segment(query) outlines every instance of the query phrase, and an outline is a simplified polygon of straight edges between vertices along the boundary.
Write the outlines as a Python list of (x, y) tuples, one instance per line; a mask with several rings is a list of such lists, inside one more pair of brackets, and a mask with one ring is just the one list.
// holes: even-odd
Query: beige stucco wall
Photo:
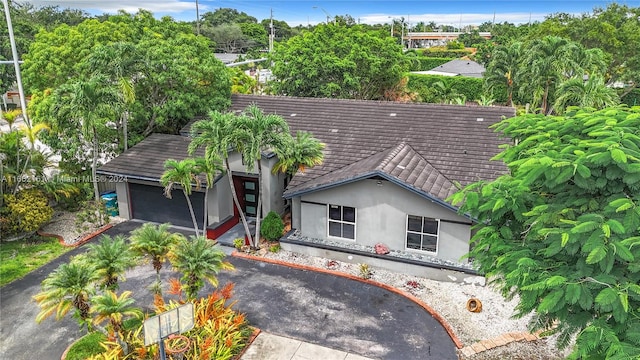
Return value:
[[(293, 201), (293, 225), (297, 225), (302, 234), (313, 238), (328, 239), (327, 222), (327, 204), (356, 207), (356, 243), (371, 246), (381, 242), (396, 250), (416, 251), (405, 248), (407, 215), (415, 215), (466, 223), (462, 224), (444, 221), (440, 221), (438, 248), (437, 254), (425, 253), (443, 259), (457, 261), (469, 251), (470, 229), (469, 220), (442, 206), (390, 182), (382, 180), (362, 180), (356, 182), (304, 195), (297, 201)], [(347, 243), (351, 240), (339, 240)]]

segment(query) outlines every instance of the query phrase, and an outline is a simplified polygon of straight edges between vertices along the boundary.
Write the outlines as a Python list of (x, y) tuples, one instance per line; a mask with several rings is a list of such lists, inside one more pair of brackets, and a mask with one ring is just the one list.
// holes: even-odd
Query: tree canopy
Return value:
[(280, 94), (309, 97), (328, 97), (366, 99), (382, 99), (386, 90), (391, 88), (401, 80), (403, 72), (407, 69), (401, 47), (385, 31), (362, 31), (360, 26), (345, 26), (329, 24), (316, 27), (313, 31), (303, 33), (290, 39), (285, 43), (277, 44), (270, 58), (274, 63), (272, 70), (278, 81), (274, 83), (275, 91)]
[(481, 182), (470, 185), (450, 198), (454, 204), (462, 203), (461, 211), (475, 218), (478, 223), (469, 255), (481, 271), (487, 275), (506, 297), (520, 296), (516, 316), (523, 316), (535, 311), (531, 329), (544, 329), (559, 334), (559, 344), (567, 346), (573, 335), (578, 334), (572, 358), (589, 359), (636, 359), (640, 354), (640, 108), (613, 107), (597, 111), (573, 108), (564, 116), (524, 115), (502, 121), (495, 127), (515, 142), (495, 157), (507, 164), (509, 171), (492, 182)]

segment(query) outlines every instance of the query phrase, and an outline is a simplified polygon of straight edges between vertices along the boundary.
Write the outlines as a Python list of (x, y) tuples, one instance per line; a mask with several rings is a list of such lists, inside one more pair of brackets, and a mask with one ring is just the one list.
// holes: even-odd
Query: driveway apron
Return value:
[[(406, 298), (372, 285), (332, 275), (261, 262), (229, 257), (236, 270), (221, 272), (218, 277), (221, 286), (230, 281), (235, 283), (234, 297), (236, 309), (246, 314), (251, 324), (267, 332), (349, 352), (372, 358), (387, 359), (457, 359), (453, 342), (443, 327), (424, 309)], [(0, 289), (0, 358), (17, 360), (26, 359), (59, 359), (65, 348), (82, 334), (74, 320), (69, 317), (57, 322), (49, 318), (39, 325), (34, 322), (39, 307), (30, 298), (40, 290), (40, 282), (61, 263), (68, 261), (70, 256), (85, 251), (85, 246), (74, 250), (37, 271)], [(128, 272), (119, 290), (133, 290), (139, 307), (152, 308), (153, 299), (147, 288), (156, 276), (150, 264), (135, 268)], [(133, 222), (126, 222), (115, 226), (106, 233), (111, 235), (126, 234), (141, 224)], [(170, 271), (168, 263), (161, 271), (163, 280), (180, 276)], [(213, 288), (207, 286), (200, 294), (205, 295)]]

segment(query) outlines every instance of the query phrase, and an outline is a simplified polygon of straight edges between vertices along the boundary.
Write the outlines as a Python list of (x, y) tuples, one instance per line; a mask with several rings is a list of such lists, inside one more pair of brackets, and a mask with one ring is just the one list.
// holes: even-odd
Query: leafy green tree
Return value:
[(455, 204), (461, 204), (460, 211), (474, 217), (478, 223), (469, 255), (477, 266), (508, 299), (518, 295), (517, 318), (534, 312), (531, 328), (559, 334), (559, 346), (568, 346), (573, 335), (577, 336), (571, 359), (634, 359), (640, 356), (640, 199), (640, 108), (613, 107), (597, 111), (590, 109), (572, 110), (560, 117), (528, 114), (504, 120), (495, 129), (515, 141), (495, 158), (506, 163), (509, 171), (492, 182), (480, 182), (468, 186), (450, 199)]
[(589, 108), (600, 109), (620, 104), (620, 100), (615, 89), (606, 86), (602, 77), (592, 76), (585, 81), (582, 77), (576, 77), (568, 80), (562, 83), (557, 90), (558, 97), (555, 102), (554, 108), (556, 112), (561, 113), (569, 106), (577, 106), (583, 108)]
[(218, 285), (217, 274), (222, 270), (230, 270), (234, 267), (228, 262), (223, 261), (226, 255), (220, 248), (220, 246), (203, 236), (192, 236), (188, 239), (183, 237), (173, 246), (169, 257), (173, 268), (183, 274), (181, 281), (184, 285), (186, 295), (189, 300), (194, 300), (204, 285), (205, 280), (215, 287)]
[(212, 27), (228, 24), (255, 23), (257, 23), (257, 19), (243, 12), (239, 12), (235, 9), (229, 8), (219, 8), (212, 12), (207, 12), (202, 15), (202, 24)]
[(167, 198), (171, 199), (173, 190), (176, 185), (180, 186), (187, 203), (194, 227), (195, 234), (199, 237), (199, 229), (191, 201), (190, 197), (194, 185), (198, 190), (201, 186), (201, 182), (198, 176), (200, 170), (198, 165), (194, 159), (187, 158), (180, 161), (172, 159), (166, 160), (164, 165), (165, 171), (162, 175), (160, 181), (164, 188), (164, 193)]
[(247, 47), (250, 49), (258, 49), (263, 50), (267, 49), (268, 43), (268, 33), (261, 24), (253, 23), (241, 23), (239, 25), (243, 35), (248, 39)]
[(35, 320), (39, 323), (55, 313), (56, 320), (60, 320), (72, 309), (74, 309), (74, 317), (78, 320), (81, 325), (86, 323), (90, 318), (90, 310), (89, 299), (95, 292), (94, 282), (99, 278), (91, 264), (73, 259), (69, 263), (65, 263), (61, 265), (42, 282), (42, 291), (33, 297), (40, 307), (40, 311)]
[(89, 251), (84, 255), (83, 260), (87, 261), (93, 265), (97, 274), (101, 280), (101, 287), (107, 290), (114, 291), (118, 289), (118, 283), (119, 279), (124, 279), (124, 272), (136, 265), (136, 257), (131, 248), (123, 236), (110, 237), (109, 235), (103, 235), (98, 244), (89, 244)]
[(277, 44), (270, 56), (273, 63), (272, 71), (277, 80), (273, 85), (277, 93), (293, 96), (368, 99), (383, 99), (385, 90), (391, 88), (401, 80), (403, 72), (407, 69), (401, 47), (384, 31), (363, 32), (361, 26), (320, 25), (311, 32), (306, 32), (292, 38), (285, 43)]
[[(284, 21), (274, 19), (273, 24), (275, 39), (276, 42), (280, 42), (285, 41), (299, 33), (293, 29)], [(271, 30), (271, 19), (265, 19), (261, 21), (261, 24), (264, 28), (266, 34), (269, 34)]]
[(523, 44), (520, 42), (514, 42), (507, 46), (497, 46), (492, 53), (484, 75), (485, 86), (489, 91), (494, 92), (498, 89), (505, 88), (507, 93), (507, 106), (513, 105), (513, 98), (514, 92), (518, 90), (520, 78), (525, 69), (523, 69)]
[(215, 44), (215, 48), (217, 52), (228, 53), (238, 53), (245, 52), (249, 46), (249, 39), (243, 32), (242, 27), (238, 24), (225, 24), (213, 27), (204, 26), (202, 31), (203, 35), (211, 39)]

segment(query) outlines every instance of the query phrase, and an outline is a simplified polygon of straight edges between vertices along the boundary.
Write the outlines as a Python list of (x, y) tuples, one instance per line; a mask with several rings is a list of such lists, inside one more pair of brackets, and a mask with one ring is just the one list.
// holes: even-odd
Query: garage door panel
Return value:
[[(132, 218), (137, 219), (161, 223), (170, 223), (174, 225), (192, 228), (193, 226), (187, 203), (181, 190), (173, 190), (171, 199), (164, 197), (164, 189), (159, 186), (155, 186), (129, 183), (129, 190), (132, 212)], [(199, 227), (202, 229), (204, 194), (200, 192), (193, 192), (190, 196), (197, 222)]]

